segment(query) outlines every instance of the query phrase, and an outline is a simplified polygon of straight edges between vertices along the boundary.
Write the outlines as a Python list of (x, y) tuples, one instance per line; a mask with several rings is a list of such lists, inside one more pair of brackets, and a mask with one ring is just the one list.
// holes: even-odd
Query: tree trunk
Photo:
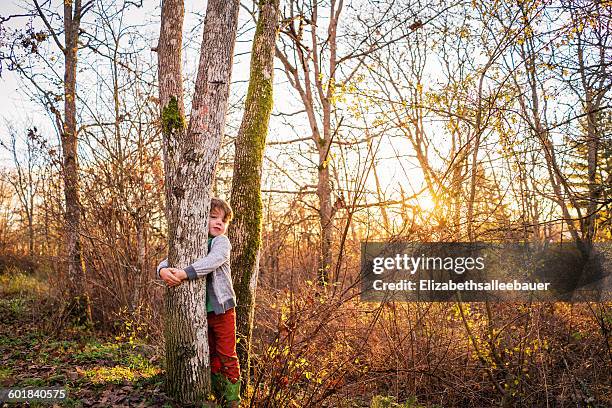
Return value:
[[(557, 160), (555, 148), (546, 125), (546, 112), (540, 114), (538, 87), (537, 80), (535, 47), (531, 38), (528, 38), (524, 47), (519, 50), (522, 59), (525, 63), (525, 72), (529, 88), (525, 94), (530, 96), (531, 108), (527, 106), (527, 96), (521, 95), (518, 100), (522, 113), (529, 121), (531, 127), (542, 147), (549, 178), (556, 201), (560, 208), (572, 238), (585, 258), (587, 257), (586, 251), (583, 240), (579, 233), (583, 223), (581, 210), (572, 191), (569, 186), (566, 176), (562, 173)], [(577, 212), (579, 229), (576, 224), (569, 211), (567, 199)], [(515, 78), (515, 85), (520, 89)]]
[(483, 84), (486, 72), (492, 63), (491, 58), (485, 66), (479, 80), (478, 95), (478, 100), (476, 110), (476, 114), (474, 132), (474, 136), (469, 138), (474, 139), (473, 143), (471, 175), (470, 180), (470, 190), (469, 197), (467, 201), (467, 233), (469, 242), (473, 242), (477, 238), (474, 234), (474, 203), (476, 196), (477, 174), (479, 161), (478, 157), (483, 129), (482, 123), (483, 105), (482, 107), (483, 91)]
[[(183, 0), (163, 0), (158, 54), (161, 117), (164, 151), (165, 181), (169, 247), (168, 259), (171, 266), (184, 268), (207, 253), (208, 219), (211, 189), (225, 123), (239, 6), (239, 1), (210, 0), (207, 6), (198, 72), (189, 125), (185, 126), (181, 65), (182, 30), (184, 14)], [(210, 378), (206, 312), (206, 281), (202, 279), (167, 289), (165, 308), (166, 369), (168, 394), (183, 404), (200, 403), (206, 400), (210, 389)]]
[[(586, 149), (588, 192), (587, 214), (582, 233), (589, 245), (595, 239), (598, 208), (602, 187), (598, 182), (597, 177), (599, 158), (600, 141), (604, 139), (603, 135), (600, 131), (598, 120), (601, 103), (605, 94), (605, 84), (606, 72), (605, 51), (601, 43), (597, 45), (599, 58), (598, 62), (599, 69), (589, 74), (588, 63), (585, 59), (585, 49), (586, 45), (582, 39), (582, 33), (577, 33), (577, 42), (578, 71), (584, 95), (583, 105), (587, 120), (586, 127)], [(600, 11), (598, 6), (595, 14), (600, 18)]]
[[(337, 62), (337, 54), (336, 31), (343, 4), (342, 0), (337, 5), (335, 0), (330, 3), (329, 25), (327, 29), (327, 42), (329, 46), (329, 82), (325, 88), (323, 81), (323, 77), (319, 71), (320, 58), (315, 34), (313, 29), (312, 39), (313, 49), (312, 54), (316, 88), (322, 108), (323, 124), (323, 139), (315, 137), (317, 147), (319, 155), (317, 189), (317, 194), (319, 201), (319, 217), (321, 232), (319, 269), (319, 282), (322, 286), (329, 282), (329, 275), (332, 265), (333, 224), (335, 212), (332, 202), (332, 187), (330, 179), (329, 165), (331, 161), (330, 153), (332, 140), (338, 130), (333, 131), (331, 122), (332, 112), (335, 108), (332, 102), (335, 90)], [(316, 2), (313, 6), (312, 25), (317, 28), (318, 8)], [(314, 135), (319, 136), (318, 132), (313, 131)]]
[[(34, 232), (33, 219), (33, 215), (31, 211), (33, 211), (33, 206), (32, 206), (28, 215), (28, 252), (29, 266), (30, 272), (34, 272), (34, 265), (35, 261), (34, 250)], [(30, 201), (33, 202), (33, 194)]]
[(80, 21), (82, 14), (81, 0), (76, 0), (73, 11), (73, 0), (65, 0), (64, 5), (64, 33), (65, 39), (63, 52), (65, 61), (64, 82), (64, 120), (61, 139), (63, 158), (64, 191), (65, 199), (65, 217), (68, 259), (68, 271), (70, 298), (77, 303), (78, 308), (77, 313), (82, 316), (84, 312), (91, 322), (91, 311), (88, 297), (84, 286), (85, 269), (82, 257), (80, 237), (80, 230), (81, 208), (79, 196), (79, 184), (77, 150), (76, 93), (77, 56)]
[(134, 282), (131, 301), (130, 305), (132, 310), (136, 310), (140, 304), (143, 294), (146, 294), (145, 278), (148, 269), (147, 264), (147, 223), (139, 214), (135, 221), (136, 225), (136, 240), (138, 256), (138, 272), (134, 278)]
[(601, 189), (597, 181), (598, 158), (600, 134), (597, 130), (597, 121), (595, 112), (597, 108), (594, 107), (593, 100), (590, 90), (586, 89), (586, 94), (585, 109), (587, 113), (587, 167), (588, 189), (588, 199), (586, 219), (583, 229), (583, 235), (588, 244), (593, 242), (596, 230), (595, 226), (597, 217), (597, 208)]
[(332, 192), (330, 181), (328, 153), (329, 155), (329, 147), (324, 148), (332, 142), (328, 138), (323, 147), (319, 149), (319, 160), (317, 186), (316, 190), (319, 203), (319, 218), (321, 234), (320, 247), (320, 253), (318, 281), (322, 286), (329, 282), (329, 271), (331, 270), (332, 258), (331, 248), (333, 240), (333, 215), (331, 194)]
[(273, 105), (273, 84), (274, 54), (279, 12), (279, 0), (264, 0), (259, 3), (260, 11), (253, 43), (251, 58), (250, 78), (243, 119), (235, 144), (235, 153), (231, 199), (231, 205), (234, 211), (235, 217), (229, 232), (229, 237), (232, 244), (231, 266), (237, 299), (237, 332), (240, 340), (237, 345), (244, 385), (243, 390), (247, 389), (250, 376), (250, 353), (259, 262), (259, 253), (261, 245), (262, 204), (261, 195), (261, 178), (263, 155), (265, 147), (269, 121)]

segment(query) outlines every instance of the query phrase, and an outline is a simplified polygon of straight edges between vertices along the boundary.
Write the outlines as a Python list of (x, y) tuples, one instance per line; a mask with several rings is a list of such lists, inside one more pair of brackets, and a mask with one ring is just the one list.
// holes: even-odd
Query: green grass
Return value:
[(23, 314), (26, 310), (26, 299), (17, 297), (16, 298), (4, 299), (0, 299), (0, 312), (6, 317), (14, 318)]
[(11, 378), (13, 372), (11, 368), (7, 367), (0, 367), (0, 381), (2, 381)]
[(22, 381), (21, 386), (43, 386), (47, 385), (47, 381), (41, 378), (35, 378), (37, 377), (33, 378), (29, 378)]
[(77, 353), (73, 357), (73, 359), (80, 362), (89, 362), (98, 360), (103, 359), (109, 359), (116, 360), (120, 358), (120, 345), (113, 343), (99, 343), (95, 341), (91, 343), (86, 345), (83, 350)]
[(20, 270), (14, 267), (9, 267), (0, 277), (0, 283), (1, 293), (6, 297), (10, 297), (17, 296), (21, 297), (28, 296), (36, 296), (48, 292), (49, 288), (48, 285), (32, 274), (27, 274)]

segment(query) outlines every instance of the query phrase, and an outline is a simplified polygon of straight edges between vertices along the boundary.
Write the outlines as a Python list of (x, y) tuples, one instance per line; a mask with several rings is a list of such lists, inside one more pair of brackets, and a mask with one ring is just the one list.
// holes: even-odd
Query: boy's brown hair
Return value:
[(219, 198), (213, 197), (211, 200), (210, 209), (211, 213), (213, 209), (216, 209), (224, 212), (223, 222), (226, 223), (230, 222), (233, 218), (233, 212), (231, 208), (227, 202)]

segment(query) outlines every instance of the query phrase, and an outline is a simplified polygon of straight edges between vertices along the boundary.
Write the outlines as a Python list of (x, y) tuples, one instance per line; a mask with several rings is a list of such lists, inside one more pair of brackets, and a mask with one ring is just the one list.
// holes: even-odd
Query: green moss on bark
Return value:
[(176, 97), (173, 95), (167, 105), (162, 108), (162, 113), (161, 117), (162, 123), (162, 130), (164, 134), (171, 134), (176, 131), (181, 131), (185, 129), (185, 119), (179, 108), (178, 101)]
[[(234, 228), (230, 228), (230, 241), (240, 243), (233, 246), (231, 267), (234, 272), (234, 287), (237, 297), (237, 331), (242, 337), (237, 346), (237, 350), (241, 365), (241, 370), (245, 386), (249, 383), (250, 367), (250, 348), (253, 326), (253, 317), (255, 294), (251, 285), (253, 275), (257, 273), (256, 267), (261, 243), (262, 217), (261, 182), (261, 169), (268, 130), (270, 116), (273, 105), (273, 71), (274, 43), (279, 6), (278, 0), (270, 0), (259, 3), (260, 13), (253, 45), (249, 85), (245, 105), (245, 114), (237, 140), (232, 187), (231, 204), (235, 211)], [(241, 234), (241, 239), (234, 239), (236, 234)]]

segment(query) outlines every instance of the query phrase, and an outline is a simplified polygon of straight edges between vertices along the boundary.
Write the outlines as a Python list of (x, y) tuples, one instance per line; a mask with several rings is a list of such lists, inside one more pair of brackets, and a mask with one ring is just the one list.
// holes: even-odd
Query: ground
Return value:
[[(123, 337), (113, 337), (87, 327), (54, 321), (59, 314), (50, 307), (57, 307), (41, 295), (44, 290), (39, 283), (24, 275), (20, 277), (21, 282), (7, 281), (5, 275), (0, 277), (0, 388), (13, 388), (31, 386), (43, 387), (60, 386), (67, 390), (67, 398), (54, 406), (75, 407), (171, 407), (175, 406), (163, 392), (163, 375), (158, 349)], [(22, 403), (21, 406), (51, 406), (47, 403)], [(0, 402), (0, 406), (20, 406), (16, 403), (4, 404)]]

